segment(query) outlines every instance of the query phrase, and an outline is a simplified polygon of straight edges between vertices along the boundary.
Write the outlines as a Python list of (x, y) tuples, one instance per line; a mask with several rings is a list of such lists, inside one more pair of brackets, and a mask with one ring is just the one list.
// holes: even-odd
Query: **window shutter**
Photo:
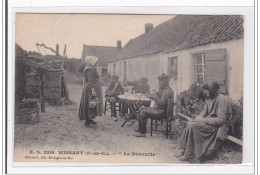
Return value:
[(222, 49), (210, 50), (205, 52), (205, 81), (214, 81), (220, 84), (220, 93), (225, 93), (227, 92), (226, 87), (226, 62), (225, 57), (226, 53), (226, 49), (220, 48)]

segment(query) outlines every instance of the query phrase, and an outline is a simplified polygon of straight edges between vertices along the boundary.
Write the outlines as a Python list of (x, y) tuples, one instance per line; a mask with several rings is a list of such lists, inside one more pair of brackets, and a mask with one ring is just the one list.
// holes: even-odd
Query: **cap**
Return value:
[(118, 75), (114, 75), (111, 77), (117, 80), (119, 79), (119, 76)]
[(203, 90), (204, 89), (208, 89), (208, 90), (212, 88), (213, 88), (217, 90), (219, 89), (219, 84), (217, 82), (213, 81), (206, 81), (208, 82), (204, 82), (202, 85)]
[(158, 77), (158, 80), (169, 80), (169, 76), (164, 73)]
[(147, 83), (148, 81), (148, 79), (144, 77), (143, 77), (138, 81)]

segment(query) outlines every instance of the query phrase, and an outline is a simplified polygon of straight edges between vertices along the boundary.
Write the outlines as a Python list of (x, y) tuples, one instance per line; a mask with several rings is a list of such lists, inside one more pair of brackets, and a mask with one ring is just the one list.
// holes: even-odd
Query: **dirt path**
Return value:
[[(83, 121), (80, 121), (77, 116), (82, 89), (80, 85), (69, 84), (70, 98), (76, 104), (53, 107), (54, 106), (46, 106), (46, 113), (40, 113), (40, 122), (33, 124), (15, 124), (15, 135), (14, 139), (15, 155), (20, 156), (21, 152), (15, 150), (21, 150), (27, 153), (29, 149), (46, 150), (82, 151), (87, 152), (104, 152), (110, 154), (109, 156), (80, 156), (73, 162), (93, 162), (108, 163), (112, 162), (117, 163), (136, 163), (140, 162), (145, 163), (185, 163), (179, 161), (174, 155), (175, 149), (171, 149), (176, 146), (173, 139), (166, 139), (164, 135), (154, 133), (152, 138), (148, 133), (146, 138), (137, 138), (133, 136), (135, 127), (137, 129), (137, 122), (133, 124), (129, 123), (122, 128), (121, 125), (124, 120), (120, 118), (116, 123), (111, 119), (109, 111), (106, 116), (96, 117), (97, 126), (90, 128), (86, 128)], [(242, 159), (242, 154), (241, 150), (234, 150), (235, 144), (222, 149), (215, 158), (205, 162), (213, 164), (218, 163), (240, 163)], [(140, 156), (140, 153), (145, 153), (153, 156)]]
[[(151, 153), (155, 156), (147, 157), (137, 156), (131, 156), (131, 158), (126, 156), (121, 160), (124, 162), (138, 162), (147, 161), (147, 163), (181, 163), (174, 155), (173, 148), (174, 144), (172, 140), (166, 138), (162, 135), (155, 133), (151, 138), (148, 133), (146, 138), (137, 138), (133, 136), (135, 127), (137, 129), (137, 122), (131, 125), (131, 123), (127, 124), (122, 128), (121, 125), (124, 120), (120, 118), (116, 123), (111, 118), (109, 113), (105, 116), (95, 118), (97, 126), (90, 128), (86, 128), (83, 121), (80, 121), (77, 117), (82, 88), (81, 86), (69, 84), (68, 86), (70, 91), (70, 99), (76, 103), (72, 105), (56, 106), (58, 107), (46, 106), (46, 113), (40, 113), (41, 117), (41, 122), (32, 125), (20, 124), (15, 124), (15, 148), (28, 150), (33, 148), (51, 150), (53, 149), (58, 150), (64, 150), (64, 148), (71, 150), (79, 150), (100, 152), (105, 151), (119, 156), (125, 153), (133, 154), (136, 153)], [(115, 163), (118, 158), (115, 156)]]

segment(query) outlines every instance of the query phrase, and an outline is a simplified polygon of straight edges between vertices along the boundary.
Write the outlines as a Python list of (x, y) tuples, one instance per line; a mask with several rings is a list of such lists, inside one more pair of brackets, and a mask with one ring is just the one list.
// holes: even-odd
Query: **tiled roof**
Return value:
[(108, 64), (108, 62), (114, 61), (117, 57), (115, 56), (122, 50), (116, 47), (100, 46), (96, 46), (84, 45), (83, 47), (82, 58), (85, 58), (87, 56), (94, 56), (99, 58), (98, 65), (104, 66)]
[(122, 50), (122, 52), (118, 55), (117, 60), (150, 54), (161, 52), (166, 53), (190, 48), (202, 45), (213, 43), (217, 43), (235, 39), (242, 38), (244, 33), (243, 21), (243, 16), (231, 15), (179, 15), (159, 25), (148, 32), (143, 34), (136, 38), (129, 41)]

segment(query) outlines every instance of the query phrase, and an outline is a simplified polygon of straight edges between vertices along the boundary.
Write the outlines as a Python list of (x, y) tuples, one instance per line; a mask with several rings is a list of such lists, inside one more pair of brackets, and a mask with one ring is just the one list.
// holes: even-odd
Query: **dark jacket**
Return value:
[(106, 96), (111, 97), (117, 97), (119, 95), (124, 93), (124, 90), (121, 84), (119, 82), (116, 88), (115, 87), (115, 83), (113, 82), (109, 82), (109, 83), (106, 90)]
[(153, 107), (160, 109), (166, 110), (167, 108), (168, 99), (173, 100), (173, 94), (174, 96), (172, 89), (168, 86), (165, 87), (159, 90), (159, 92), (153, 95), (152, 99), (155, 101), (155, 106)]

